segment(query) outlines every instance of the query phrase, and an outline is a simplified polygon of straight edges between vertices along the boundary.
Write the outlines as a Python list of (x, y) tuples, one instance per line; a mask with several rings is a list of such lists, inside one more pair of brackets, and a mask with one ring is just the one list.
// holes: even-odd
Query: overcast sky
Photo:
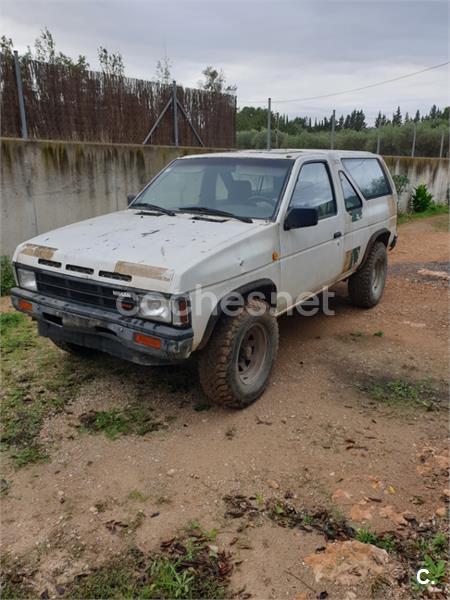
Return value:
[(81, 0), (1, 0), (2, 33), (12, 38), (19, 52), (32, 44), (45, 25), (53, 33), (58, 49), (72, 56), (85, 54), (93, 69), (98, 67), (96, 51), (99, 45), (122, 53), (127, 75), (148, 79), (155, 77), (155, 62), (166, 53), (173, 63), (172, 75), (183, 85), (196, 86), (203, 68), (209, 64), (224, 70), (229, 83), (237, 84), (238, 105), (253, 104), (270, 96), (274, 99), (273, 110), (291, 115), (300, 114), (321, 117), (336, 109), (338, 114), (361, 107), (371, 119), (379, 109), (389, 114), (400, 104), (402, 112), (428, 111), (432, 103), (443, 106), (449, 103), (449, 72), (447, 66), (418, 76), (364, 91), (311, 101), (275, 102), (281, 99), (302, 98), (351, 89), (410, 73), (449, 60), (449, 6), (447, 1), (421, 0), (380, 1), (264, 0)]

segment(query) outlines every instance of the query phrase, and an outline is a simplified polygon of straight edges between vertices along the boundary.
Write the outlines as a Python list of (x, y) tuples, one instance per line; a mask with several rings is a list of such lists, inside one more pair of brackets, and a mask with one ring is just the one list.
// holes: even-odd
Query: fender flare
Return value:
[(381, 229), (372, 234), (368, 241), (363, 257), (358, 269), (362, 267), (369, 253), (375, 242), (382, 238), (380, 241), (384, 243), (387, 249), (389, 244), (389, 240), (391, 236), (391, 232), (386, 228)]
[[(239, 294), (244, 297), (250, 294), (251, 292), (262, 291), (262, 293), (270, 291), (277, 291), (277, 287), (271, 279), (263, 278), (248, 283), (238, 287), (231, 291), (226, 293), (217, 303), (210, 316), (202, 338), (195, 351), (200, 350), (206, 346), (213, 332), (216, 325), (223, 313), (222, 306), (224, 302), (234, 294)], [(270, 298), (269, 303), (272, 307), (274, 304)]]

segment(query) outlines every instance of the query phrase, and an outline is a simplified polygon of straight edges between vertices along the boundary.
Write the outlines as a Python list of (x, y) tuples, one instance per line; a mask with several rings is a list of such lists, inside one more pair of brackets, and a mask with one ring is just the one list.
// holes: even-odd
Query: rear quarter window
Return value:
[(387, 179), (384, 171), (378, 159), (374, 158), (348, 158), (342, 159), (342, 163), (347, 171), (352, 177), (367, 200), (387, 195), (392, 193), (391, 188)]

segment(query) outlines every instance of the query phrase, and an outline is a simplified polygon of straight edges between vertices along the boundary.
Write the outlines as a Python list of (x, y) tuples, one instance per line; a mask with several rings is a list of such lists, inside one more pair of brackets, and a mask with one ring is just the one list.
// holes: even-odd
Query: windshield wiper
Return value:
[(253, 223), (252, 218), (237, 215), (230, 212), (212, 208), (196, 206), (188, 206), (186, 207), (182, 207), (177, 210), (180, 212), (190, 212), (202, 214), (209, 214), (215, 216), (221, 216), (236, 219), (246, 223)]
[(175, 216), (176, 213), (173, 211), (157, 205), (142, 202), (140, 203), (135, 203), (129, 206), (130, 209), (138, 208), (142, 208), (150, 210), (157, 211), (163, 214), (165, 214), (169, 216)]

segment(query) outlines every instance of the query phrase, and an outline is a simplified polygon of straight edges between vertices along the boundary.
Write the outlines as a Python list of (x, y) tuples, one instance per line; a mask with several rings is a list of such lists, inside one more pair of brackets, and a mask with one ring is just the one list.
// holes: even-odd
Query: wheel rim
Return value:
[(386, 269), (385, 268), (386, 264), (382, 257), (376, 261), (374, 267), (372, 283), (372, 289), (375, 296), (379, 295), (383, 289), (385, 277), (385, 273)]
[(266, 330), (260, 324), (256, 323), (249, 328), (242, 339), (239, 350), (236, 368), (240, 382), (246, 385), (250, 385), (256, 380), (262, 369), (266, 359), (268, 348), (268, 342)]

